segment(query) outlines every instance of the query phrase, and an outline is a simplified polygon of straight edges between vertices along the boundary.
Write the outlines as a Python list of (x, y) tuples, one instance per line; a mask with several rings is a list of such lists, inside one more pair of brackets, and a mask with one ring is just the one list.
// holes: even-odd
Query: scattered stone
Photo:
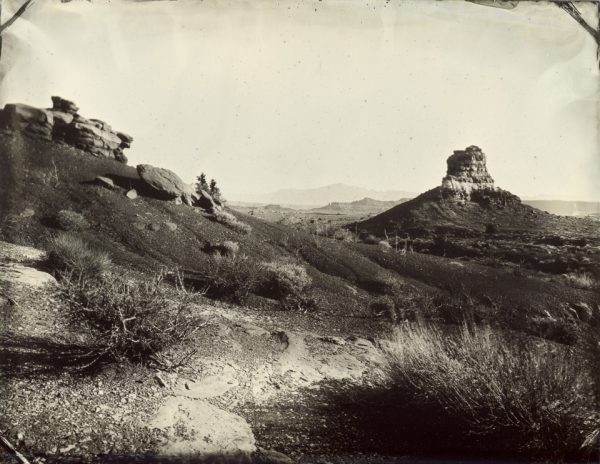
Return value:
[(113, 180), (107, 177), (102, 176), (98, 176), (94, 179), (97, 184), (111, 189), (115, 187)]
[(176, 205), (182, 205), (183, 203), (181, 197), (177, 197), (173, 200)]
[(295, 462), (292, 458), (282, 453), (275, 450), (261, 448), (259, 447), (257, 451), (254, 455), (258, 460), (260, 462), (265, 462), (271, 464), (294, 464)]
[(19, 216), (23, 218), (27, 218), (31, 217), (35, 215), (35, 210), (31, 208), (25, 208), (20, 214)]
[(138, 196), (137, 191), (134, 189), (130, 189), (126, 194), (126, 196), (130, 199), (136, 199)]
[(218, 375), (208, 376), (200, 379), (193, 383), (179, 381), (174, 390), (174, 394), (196, 399), (206, 399), (221, 396), (238, 385), (238, 381), (234, 377), (235, 374), (229, 370), (227, 370)]
[(593, 315), (593, 311), (591, 306), (584, 302), (580, 302), (572, 304), (572, 308), (576, 314), (579, 319), (585, 322), (589, 321)]
[(167, 383), (165, 381), (161, 376), (161, 375), (157, 373), (154, 377), (154, 378), (161, 387), (165, 388), (167, 387)]
[(147, 225), (148, 230), (155, 231), (153, 232), (159, 231), (161, 227), (160, 224), (156, 223), (151, 223)]
[(75, 444), (71, 444), (59, 449), (59, 452), (62, 454), (68, 453), (76, 448), (76, 446)]
[(173, 231), (177, 230), (177, 224), (176, 224), (172, 222), (166, 222), (164, 223), (168, 230)]

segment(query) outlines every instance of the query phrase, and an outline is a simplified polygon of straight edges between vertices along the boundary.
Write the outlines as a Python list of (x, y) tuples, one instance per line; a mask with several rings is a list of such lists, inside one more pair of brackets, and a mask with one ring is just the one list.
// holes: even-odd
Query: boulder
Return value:
[(130, 189), (126, 194), (127, 197), (132, 200), (137, 198), (138, 196), (137, 191), (134, 189)]
[(178, 227), (176, 223), (170, 222), (166, 222), (164, 223), (168, 230), (173, 231), (175, 231), (177, 228)]
[(175, 173), (167, 169), (154, 167), (146, 164), (137, 165), (137, 171), (141, 179), (147, 184), (156, 190), (174, 198), (180, 197), (184, 203), (192, 205), (192, 196), (193, 190), (191, 186), (187, 184)]
[[(158, 409), (155, 415), (149, 422), (150, 427), (162, 430), (167, 438), (157, 451), (160, 456), (181, 456), (236, 455), (253, 453), (256, 449), (255, 439), (250, 426), (242, 417), (219, 408), (202, 399), (194, 399), (181, 396), (168, 396)], [(186, 435), (177, 434), (177, 427), (181, 423), (186, 429)]]
[(61, 111), (66, 113), (75, 114), (79, 111), (79, 109), (76, 104), (71, 101), (62, 98), (58, 96), (52, 96), (51, 98), (53, 105), (53, 109), (56, 110)]
[(52, 135), (54, 123), (54, 119), (53, 115), (50, 111), (23, 104), (6, 104), (0, 116), (0, 124), (5, 128), (16, 131), (20, 131), (32, 134), (48, 140), (52, 140)]
[(116, 132), (117, 136), (120, 138), (121, 142), (121, 147), (124, 148), (130, 148), (131, 144), (133, 140), (133, 137), (121, 132)]
[(113, 180), (107, 177), (101, 176), (97, 176), (95, 179), (95, 183), (101, 186), (106, 187), (111, 189), (115, 187)]
[(160, 224), (156, 223), (151, 223), (146, 227), (151, 231), (159, 231), (161, 227)]
[(205, 190), (201, 190), (197, 196), (196, 204), (200, 207), (210, 212), (215, 210), (219, 210), (223, 209), (217, 204), (209, 193)]

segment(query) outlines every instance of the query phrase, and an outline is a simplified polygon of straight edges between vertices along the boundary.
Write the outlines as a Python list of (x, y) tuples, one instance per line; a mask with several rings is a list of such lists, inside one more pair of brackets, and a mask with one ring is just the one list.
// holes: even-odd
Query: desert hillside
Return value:
[[(11, 457), (18, 451), (36, 462), (181, 462), (227, 458), (266, 463), (353, 461), (358, 455), (375, 464), (403, 454), (543, 458), (557, 455), (584, 459), (592, 454), (597, 415), (587, 399), (594, 393), (592, 348), (600, 321), (597, 279), (598, 234), (589, 222), (554, 217), (522, 204), (516, 195), (496, 188), (485, 166), (485, 155), (474, 146), (451, 155), (443, 185), (368, 220), (325, 231), (274, 222), (231, 210), (215, 188), (186, 185), (174, 172), (145, 164), (128, 166), (125, 151), (134, 140), (101, 121), (82, 118), (76, 105), (58, 97), (50, 110), (10, 104), (0, 113), (0, 299), (3, 322), (0, 332), (1, 396), (7, 400), (0, 423)], [(564, 408), (546, 412), (573, 392), (569, 376), (577, 377), (576, 390)], [(472, 386), (489, 384), (502, 390), (500, 401), (491, 390)], [(493, 401), (522, 405), (516, 412)], [(504, 437), (516, 445), (507, 455)], [(373, 208), (372, 200), (358, 202), (358, 206)], [(511, 422), (513, 414), (523, 414), (523, 420)], [(474, 390), (482, 396), (466, 402)], [(275, 207), (282, 215), (296, 213)]]

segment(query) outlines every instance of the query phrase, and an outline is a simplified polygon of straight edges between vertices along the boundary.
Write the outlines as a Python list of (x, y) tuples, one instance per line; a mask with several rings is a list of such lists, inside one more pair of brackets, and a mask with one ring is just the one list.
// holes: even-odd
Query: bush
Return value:
[(62, 210), (57, 213), (55, 218), (57, 226), (66, 231), (77, 231), (86, 229), (90, 227), (90, 225), (86, 218), (82, 214), (69, 210)]
[(68, 302), (72, 321), (76, 324), (85, 324), (93, 330), (96, 336), (97, 344), (95, 350), (98, 359), (108, 356), (114, 360), (121, 360), (125, 359), (142, 362), (162, 350), (187, 340), (199, 325), (199, 320), (189, 309), (186, 292), (176, 292), (163, 283), (162, 274), (143, 281), (128, 281), (120, 275), (110, 274), (100, 279), (63, 279), (61, 286), (61, 295)]
[(382, 296), (377, 298), (370, 303), (369, 308), (372, 314), (376, 316), (385, 316), (393, 323), (397, 322), (397, 318), (396, 307), (394, 300), (389, 296)]
[(51, 268), (62, 274), (72, 274), (80, 279), (85, 278), (93, 278), (101, 276), (109, 270), (111, 266), (111, 260), (107, 253), (92, 248), (78, 236), (66, 233), (60, 233), (51, 239), (49, 245), (48, 262)]
[(248, 234), (252, 231), (252, 227), (248, 224), (240, 221), (232, 214), (224, 211), (214, 211), (211, 216), (215, 221), (224, 225), (236, 231), (241, 233)]
[(582, 289), (586, 289), (590, 290), (594, 289), (598, 287), (598, 283), (591, 274), (587, 273), (571, 273), (565, 275), (566, 280), (571, 286)]
[(379, 249), (383, 252), (387, 252), (392, 250), (393, 249), (389, 242), (385, 240), (383, 240), (378, 242)]
[(204, 248), (205, 251), (212, 254), (230, 258), (234, 258), (238, 254), (239, 250), (239, 244), (235, 242), (231, 241), (223, 241), (225, 242), (214, 244), (215, 245), (208, 243)]
[[(576, 353), (566, 347), (546, 342), (525, 342), (487, 328), (463, 329), (448, 333), (431, 326), (408, 325), (397, 330), (395, 338), (385, 351), (388, 358), (387, 371), (390, 391), (402, 398), (397, 400), (431, 419), (422, 432), (431, 436), (445, 436), (446, 442), (437, 445), (452, 449), (502, 453), (509, 449), (517, 454), (540, 457), (561, 458), (594, 452), (593, 436), (597, 436), (600, 416), (596, 407), (593, 381), (590, 371)], [(444, 426), (449, 435), (440, 435), (435, 426)]]
[(368, 234), (363, 240), (364, 243), (367, 244), (378, 244), (380, 240), (372, 234)]
[(261, 273), (260, 292), (265, 296), (281, 300), (293, 296), (300, 295), (307, 287), (311, 285), (312, 281), (305, 268), (297, 264), (275, 261), (262, 264)]
[(257, 287), (259, 276), (256, 265), (245, 256), (241, 255), (229, 258), (216, 255), (211, 258), (199, 277), (200, 282), (209, 297), (223, 299), (236, 303), (243, 303), (246, 299)]
[(498, 226), (492, 223), (488, 223), (486, 226), (485, 231), (486, 234), (490, 234), (490, 235), (499, 233), (498, 232)]

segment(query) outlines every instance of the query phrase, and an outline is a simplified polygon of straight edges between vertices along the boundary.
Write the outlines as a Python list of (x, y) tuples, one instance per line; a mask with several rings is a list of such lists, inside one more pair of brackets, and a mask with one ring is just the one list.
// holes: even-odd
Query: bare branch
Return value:
[(565, 11), (587, 31), (593, 37), (596, 42), (600, 45), (600, 37), (599, 32), (593, 27), (589, 25), (581, 15), (581, 14), (574, 4), (570, 0), (565, 2), (554, 2), (557, 6)]
[(1, 34), (9, 27), (20, 17), (24, 14), (26, 10), (30, 7), (35, 0), (26, 0), (22, 5), (14, 14), (10, 19), (0, 26), (0, 34)]

